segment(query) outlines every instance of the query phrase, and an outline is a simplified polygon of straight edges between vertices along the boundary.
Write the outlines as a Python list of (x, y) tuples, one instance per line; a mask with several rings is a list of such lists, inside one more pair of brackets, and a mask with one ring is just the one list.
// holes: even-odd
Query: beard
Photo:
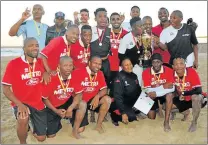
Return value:
[(38, 50), (37, 54), (33, 54), (32, 52), (26, 53), (26, 55), (32, 58), (37, 58), (39, 53), (39, 52)]

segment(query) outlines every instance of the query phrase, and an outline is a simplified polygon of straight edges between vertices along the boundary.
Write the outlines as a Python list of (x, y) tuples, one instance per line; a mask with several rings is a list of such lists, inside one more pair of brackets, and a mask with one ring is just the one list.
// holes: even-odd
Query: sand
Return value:
[[(62, 130), (58, 133), (56, 137), (52, 139), (48, 139), (40, 144), (107, 144), (111, 143), (116, 144), (174, 144), (207, 144), (207, 106), (201, 110), (201, 113), (198, 122), (198, 128), (196, 132), (191, 133), (187, 132), (189, 126), (193, 115), (190, 115), (188, 121), (184, 122), (181, 121), (182, 115), (178, 113), (175, 120), (171, 122), (172, 131), (166, 134), (163, 130), (163, 119), (157, 116), (156, 120), (152, 120), (146, 119), (135, 122), (130, 123), (127, 125), (120, 123), (120, 127), (115, 127), (111, 122), (108, 116), (109, 121), (103, 123), (106, 132), (101, 135), (94, 131), (95, 124), (91, 124), (87, 126), (85, 132), (81, 134), (86, 138), (78, 140), (69, 136), (72, 130), (71, 125), (66, 122), (68, 121), (63, 120), (63, 126)], [(16, 121), (11, 108), (8, 100), (3, 94), (1, 89), (1, 144), (19, 144), (19, 142), (16, 133)], [(198, 71), (201, 78), (202, 83), (204, 91), (207, 91), (207, 54), (201, 53), (199, 56), (199, 67)], [(1, 57), (1, 76), (3, 75), (6, 66), (11, 57)], [(32, 136), (30, 132), (27, 141), (30, 144), (39, 144)]]

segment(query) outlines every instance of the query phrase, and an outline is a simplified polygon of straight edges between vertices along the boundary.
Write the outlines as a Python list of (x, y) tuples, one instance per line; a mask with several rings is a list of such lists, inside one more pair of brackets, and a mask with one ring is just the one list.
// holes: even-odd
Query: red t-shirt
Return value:
[(79, 40), (74, 44), (72, 44), (70, 54), (71, 58), (72, 57), (75, 68), (75, 69), (84, 68), (87, 66), (90, 55), (90, 48), (84, 48), (82, 43), (81, 40)]
[[(196, 87), (200, 87), (202, 86), (201, 83), (199, 76), (196, 71), (192, 68), (186, 68), (185, 75), (184, 87), (184, 91), (189, 91), (195, 88)], [(176, 73), (175, 71), (174, 78), (174, 79), (177, 91), (180, 93), (181, 93), (182, 83), (183, 85), (183, 79), (178, 78), (177, 74)], [(191, 100), (191, 96), (185, 96), (185, 99), (186, 101), (190, 101)]]
[(61, 37), (57, 37), (51, 40), (49, 43), (40, 53), (46, 57), (47, 59), (48, 64), (51, 70), (56, 70), (61, 56), (63, 56), (67, 55), (67, 42), (65, 36), (59, 36)]
[(73, 95), (71, 94), (77, 94), (82, 92), (83, 90), (80, 84), (78, 83), (76, 83), (76, 74), (73, 73), (73, 71), (69, 77), (69, 79), (64, 86), (65, 88), (68, 83), (70, 83), (69, 84), (66, 90), (66, 96), (62, 95), (63, 92), (64, 94), (64, 89), (63, 89), (58, 76), (58, 72), (55, 76), (51, 76), (51, 82), (47, 85), (44, 84), (43, 87), (43, 98), (47, 98), (51, 103), (54, 107), (58, 107), (66, 103), (68, 99)]
[[(35, 63), (34, 71), (31, 79), (30, 76), (30, 71), (28, 63), (25, 60), (25, 56), (24, 56), (11, 60), (8, 64), (5, 73), (2, 80), (2, 84), (6, 85), (10, 85), (16, 98), (22, 102), (38, 110), (40, 110), (44, 109), (44, 104), (42, 101), (41, 83), (42, 77), (44, 71), (44, 67), (41, 59), (39, 57)], [(16, 106), (12, 101), (11, 104), (12, 106)], [(32, 71), (33, 71), (32, 67), (31, 70)]]
[[(168, 51), (168, 50), (163, 51), (162, 49), (158, 48), (154, 48), (153, 53), (157, 53), (161, 54), (162, 58), (163, 58), (163, 62), (166, 63), (168, 63), (169, 65), (170, 55)], [(161, 24), (158, 25), (152, 28), (152, 32), (153, 34), (158, 36), (159, 38), (161, 33), (163, 30), (163, 26), (162, 28)]]
[(79, 82), (83, 88), (83, 100), (87, 102), (91, 99), (98, 94), (99, 91), (105, 88), (107, 88), (107, 87), (104, 76), (102, 71), (98, 71), (98, 72), (92, 79), (92, 83), (90, 80), (90, 76), (91, 72), (89, 68), (90, 67), (87, 67), (83, 69), (78, 69), (73, 72), (76, 73), (77, 78), (76, 80), (80, 79), (79, 80)]
[(170, 82), (174, 83), (173, 72), (173, 70), (165, 66), (162, 66), (162, 68), (160, 72), (159, 71), (159, 75), (154, 75), (154, 73), (152, 69), (153, 68), (147, 68), (147, 69), (143, 71), (142, 76), (144, 87), (147, 88), (147, 87), (154, 88), (164, 84), (168, 82)]
[(108, 58), (110, 63), (110, 70), (113, 71), (119, 71), (119, 67), (120, 61), (118, 57), (118, 49), (120, 44), (120, 40), (128, 33), (126, 30), (122, 29), (121, 31), (122, 32), (114, 36), (112, 32), (110, 34), (110, 39), (111, 47), (112, 57), (110, 54)]

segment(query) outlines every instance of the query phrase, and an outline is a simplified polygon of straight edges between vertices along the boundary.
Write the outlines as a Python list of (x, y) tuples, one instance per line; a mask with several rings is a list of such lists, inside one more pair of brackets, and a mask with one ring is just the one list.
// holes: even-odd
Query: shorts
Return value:
[[(62, 118), (57, 114), (51, 110), (52, 109), (47, 108), (47, 135), (52, 135), (57, 133), (62, 127), (61, 120)], [(63, 109), (67, 110), (70, 105), (71, 105), (73, 101), (73, 97), (69, 97), (71, 98), (64, 104), (58, 107), (55, 108), (59, 109)], [(76, 112), (76, 109), (74, 109), (73, 112), (72, 118), (70, 118), (70, 122), (72, 125), (73, 128), (74, 124)], [(81, 127), (85, 126), (89, 124), (88, 121), (86, 123), (86, 116), (87, 118), (86, 113), (85, 115), (82, 122), (81, 123), (80, 127)]]
[[(98, 113), (101, 105), (99, 103), (98, 106), (95, 110), (90, 109), (91, 105), (90, 105), (94, 97), (88, 101), (87, 104), (87, 110), (94, 111)], [(86, 112), (87, 112), (87, 111), (86, 110)]]
[(185, 100), (181, 101), (179, 100), (179, 96), (177, 96), (173, 98), (173, 104), (178, 108), (180, 113), (185, 111), (190, 108), (192, 108), (192, 100), (188, 101), (183, 101)]
[[(47, 115), (46, 108), (45, 108), (42, 110), (38, 110), (26, 104), (23, 105), (25, 105), (29, 108), (30, 112), (29, 118), (30, 120), (28, 121), (31, 121), (31, 125), (33, 126), (31, 126), (33, 129), (33, 134), (38, 134), (36, 135), (41, 136), (46, 135), (47, 131)], [(15, 116), (17, 120), (17, 106), (15, 106), (14, 108), (13, 106)]]
[(159, 108), (158, 101), (159, 99), (160, 103), (161, 104), (162, 104), (166, 102), (166, 98), (165, 97), (167, 96), (163, 96), (161, 97), (157, 97), (153, 100), (154, 102), (154, 103), (151, 109), (153, 111), (157, 110)]

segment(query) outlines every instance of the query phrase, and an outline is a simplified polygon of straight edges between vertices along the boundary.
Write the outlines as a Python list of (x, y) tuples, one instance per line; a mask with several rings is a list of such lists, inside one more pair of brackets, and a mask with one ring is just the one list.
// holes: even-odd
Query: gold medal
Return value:
[(35, 70), (35, 65), (37, 60), (35, 59), (37, 58), (33, 59), (33, 65), (31, 70), (31, 67), (28, 61), (27, 62), (29, 69), (29, 73), (31, 79), (33, 76), (33, 74)]

